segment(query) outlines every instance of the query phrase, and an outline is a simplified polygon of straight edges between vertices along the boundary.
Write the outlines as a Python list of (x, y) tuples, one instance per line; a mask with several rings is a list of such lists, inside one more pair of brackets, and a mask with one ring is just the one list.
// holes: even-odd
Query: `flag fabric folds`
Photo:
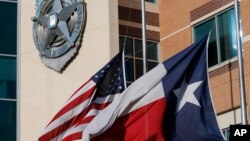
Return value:
[(83, 130), (82, 137), (84, 141), (90, 140), (105, 141), (109, 140), (116, 141), (126, 140), (130, 141), (134, 140), (139, 141), (143, 141), (147, 140), (152, 141), (160, 141), (164, 140), (171, 141), (220, 141), (225, 140), (217, 123), (215, 112), (210, 94), (207, 75), (206, 48), (207, 40), (207, 36), (195, 43), (181, 52), (159, 65), (133, 83), (126, 89), (108, 106), (97, 115)]
[(82, 132), (88, 123), (101, 111), (105, 108), (124, 90), (124, 86), (125, 82), (123, 78), (122, 57), (122, 52), (120, 52), (108, 63), (84, 84), (72, 95), (66, 103), (64, 107), (57, 113), (44, 130), (42, 134), (38, 139), (38, 141), (69, 141), (79, 139), (82, 137)]

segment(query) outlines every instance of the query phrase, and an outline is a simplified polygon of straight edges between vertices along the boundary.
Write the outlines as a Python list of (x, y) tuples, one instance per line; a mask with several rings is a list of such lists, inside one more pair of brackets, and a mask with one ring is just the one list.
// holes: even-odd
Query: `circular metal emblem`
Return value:
[(44, 64), (49, 67), (55, 70), (60, 71), (63, 67), (74, 55), (77, 51), (77, 48), (79, 48), (82, 34), (82, 30), (85, 22), (85, 3), (81, 0), (36, 0), (36, 16), (32, 18), (33, 22), (33, 36), (36, 47), (41, 57)]

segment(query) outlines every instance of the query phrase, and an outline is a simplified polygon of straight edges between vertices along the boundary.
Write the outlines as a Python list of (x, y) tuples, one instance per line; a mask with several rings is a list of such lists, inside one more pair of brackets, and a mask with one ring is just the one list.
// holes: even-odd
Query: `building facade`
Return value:
[[(142, 55), (141, 0), (85, 0), (86, 4), (86, 20), (80, 49), (75, 57), (67, 65), (61, 72), (57, 72), (47, 67), (42, 63), (41, 58), (33, 40), (33, 21), (30, 19), (35, 16), (36, 10), (35, 3), (40, 0), (33, 1), (27, 0), (0, 0), (0, 17), (5, 21), (0, 23), (2, 30), (0, 35), (0, 129), (1, 141), (23, 141), (36, 140), (45, 127), (55, 114), (65, 103), (75, 90), (85, 82), (120, 50), (125, 49), (125, 55), (126, 78), (128, 86), (143, 74), (142, 67)], [(228, 135), (228, 128), (230, 124), (240, 124), (240, 102), (237, 59), (236, 55), (234, 21), (233, 0), (192, 0), (185, 2), (181, 0), (170, 1), (166, 0), (145, 0), (146, 8), (147, 36), (147, 72), (161, 62), (177, 53), (207, 33), (212, 29), (209, 48), (209, 72), (211, 88), (219, 123), (225, 134)], [(244, 55), (246, 94), (249, 94), (250, 76), (249, 59), (250, 21), (250, 16), (246, 13), (250, 7), (250, 2), (247, 0), (241, 0), (239, 4), (240, 8), (243, 28), (242, 29), (244, 48)], [(250, 102), (249, 95), (246, 103)], [(62, 2), (67, 2), (67, 0), (62, 0)]]
[[(1, 141), (25, 141), (36, 140), (51, 119), (65, 103), (75, 90), (85, 82), (98, 70), (124, 47), (126, 51), (127, 67), (127, 83), (130, 84), (142, 75), (142, 62), (141, 23), (140, 0), (85, 0), (86, 6), (86, 18), (81, 45), (77, 54), (66, 66), (61, 72), (54, 71), (43, 64), (34, 40), (34, 36), (33, 25), (35, 20), (36, 10), (36, 3), (42, 1), (50, 3), (54, 0), (36, 0), (32, 1), (28, 0), (0, 0), (0, 17), (5, 20), (0, 24), (2, 28), (0, 35), (0, 113), (0, 129)], [(158, 64), (159, 60), (158, 49), (158, 44), (160, 40), (159, 23), (159, 10), (156, 0), (146, 0), (148, 27), (148, 43), (149, 57), (147, 63), (149, 70)], [(68, 0), (62, 0), (63, 6), (67, 5)]]
[[(19, 10), (18, 13), (19, 16), (18, 21), (18, 46), (19, 50), (18, 55), (18, 74), (17, 78), (18, 82), (17, 99), (17, 140), (26, 141), (36, 140), (41, 134), (43, 130), (52, 118), (66, 102), (69, 97), (85, 82), (115, 55), (119, 50), (118, 14), (118, 1), (114, 0), (85, 0), (86, 6), (86, 25), (83, 32), (83, 36), (81, 46), (78, 53), (66, 69), (59, 73), (45, 66), (42, 62), (33, 40), (33, 21), (30, 19), (35, 16), (35, 1), (27, 0), (18, 1)], [(68, 1), (61, 1), (62, 3)]]
[[(215, 107), (218, 117), (219, 124), (227, 138), (229, 134), (229, 124), (241, 124), (240, 98), (237, 56), (237, 52), (235, 22), (234, 4), (233, 0), (192, 0), (185, 2), (180, 0), (172, 1), (167, 1), (161, 0), (159, 5), (160, 13), (160, 51), (161, 61), (166, 59), (182, 50), (189, 45), (211, 31), (208, 53), (209, 74), (210, 82), (210, 86)], [(243, 38), (243, 43), (244, 47), (243, 51), (244, 63), (244, 72), (246, 92), (247, 97), (246, 102), (250, 102), (249, 96), (250, 76), (249, 60), (250, 50), (249, 48), (250, 26), (248, 10), (250, 6), (250, 1), (246, 0), (240, 0), (239, 4), (241, 16), (242, 29), (241, 34)], [(247, 106), (247, 113), (250, 112), (249, 106)], [(250, 119), (248, 116), (248, 122)]]
[[(143, 75), (142, 44), (142, 38), (141, 9), (141, 0), (119, 0), (118, 7), (119, 29), (119, 44), (120, 50), (125, 49), (125, 57), (126, 79), (128, 85)], [(154, 0), (147, 0), (145, 3), (145, 8), (146, 10), (145, 15), (147, 27), (146, 35), (147, 37), (147, 62), (146, 66), (148, 71), (157, 65), (159, 61), (159, 46), (160, 38), (159, 15), (159, 11), (158, 2)]]

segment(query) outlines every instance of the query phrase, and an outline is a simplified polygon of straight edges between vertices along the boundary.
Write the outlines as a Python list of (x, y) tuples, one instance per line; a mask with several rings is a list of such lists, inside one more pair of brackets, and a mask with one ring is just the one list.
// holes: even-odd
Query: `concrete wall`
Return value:
[(87, 20), (86, 27), (81, 47), (77, 56), (63, 73), (58, 73), (46, 67), (42, 63), (33, 41), (32, 32), (32, 23), (31, 19), (35, 14), (35, 0), (21, 0), (19, 3), (19, 41), (19, 63), (19, 68), (18, 72), (19, 74), (18, 109), (18, 125), (17, 129), (18, 133), (18, 140), (23, 141), (31, 141), (37, 139), (45, 127), (55, 114), (60, 109), (75, 90), (88, 79), (117, 53), (119, 49), (118, 44), (118, 4), (117, 0), (84, 0), (87, 4)]

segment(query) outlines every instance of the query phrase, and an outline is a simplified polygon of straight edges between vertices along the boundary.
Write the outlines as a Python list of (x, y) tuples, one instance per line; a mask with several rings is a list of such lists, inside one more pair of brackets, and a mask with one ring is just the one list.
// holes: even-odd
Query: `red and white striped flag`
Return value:
[(81, 139), (82, 135), (82, 132), (86, 126), (97, 114), (111, 103), (116, 96), (124, 90), (125, 81), (124, 80), (122, 60), (122, 53), (119, 53), (108, 63), (99, 71), (84, 84), (72, 95), (66, 103), (64, 107), (57, 113), (44, 130), (42, 134), (38, 139), (38, 141), (69, 141), (77, 139)]

